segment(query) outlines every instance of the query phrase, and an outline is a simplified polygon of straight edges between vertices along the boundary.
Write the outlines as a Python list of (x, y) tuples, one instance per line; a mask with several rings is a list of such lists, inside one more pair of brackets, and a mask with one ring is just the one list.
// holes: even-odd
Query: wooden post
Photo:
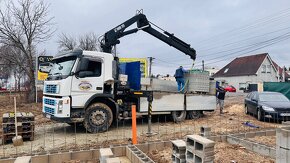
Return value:
[(132, 144), (135, 144), (133, 145), (137, 144), (137, 133), (136, 118), (136, 105), (132, 105)]

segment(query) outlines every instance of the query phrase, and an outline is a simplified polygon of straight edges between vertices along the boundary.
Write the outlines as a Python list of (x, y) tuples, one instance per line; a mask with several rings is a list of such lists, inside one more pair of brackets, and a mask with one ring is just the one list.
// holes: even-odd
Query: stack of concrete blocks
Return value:
[(279, 163), (289, 163), (290, 161), (290, 126), (283, 126), (279, 128), (277, 128), (276, 133), (276, 162)]
[(135, 146), (133, 145), (131, 145), (126, 147), (126, 155), (129, 160), (133, 163), (154, 163), (154, 161), (148, 157), (148, 156)]
[(153, 79), (147, 78), (141, 78), (141, 89), (144, 90), (162, 91), (173, 92), (177, 92), (178, 90), (177, 91), (177, 86), (176, 81), (165, 80), (152, 78)]
[(201, 126), (200, 129), (200, 135), (206, 138), (210, 138), (211, 134), (211, 127), (205, 126)]
[(100, 163), (120, 163), (120, 162), (119, 158), (115, 158), (113, 153), (111, 149), (109, 148), (101, 148), (100, 151)]
[(187, 90), (188, 92), (193, 93), (197, 92), (204, 93), (209, 93), (210, 89), (210, 83), (209, 76), (209, 72), (205, 71), (190, 71), (190, 72), (185, 74), (185, 81), (188, 81)]
[(185, 156), (186, 148), (186, 142), (182, 140), (173, 140), (172, 142), (171, 140), (173, 150), (172, 153), (172, 162), (175, 163), (184, 163), (186, 162), (185, 158), (186, 160)]
[(186, 162), (189, 163), (213, 163), (214, 161), (214, 145), (215, 145), (214, 141), (210, 140), (199, 135), (187, 135), (186, 142)]

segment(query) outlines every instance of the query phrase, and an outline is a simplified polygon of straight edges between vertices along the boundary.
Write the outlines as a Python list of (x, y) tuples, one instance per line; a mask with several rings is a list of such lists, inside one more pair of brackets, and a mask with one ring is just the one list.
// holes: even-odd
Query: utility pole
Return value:
[(150, 79), (151, 77), (152, 73), (151, 75), (152, 65), (152, 61), (156, 58), (151, 57), (147, 57), (149, 58), (149, 75)]
[(204, 60), (202, 60), (202, 69), (204, 72)]

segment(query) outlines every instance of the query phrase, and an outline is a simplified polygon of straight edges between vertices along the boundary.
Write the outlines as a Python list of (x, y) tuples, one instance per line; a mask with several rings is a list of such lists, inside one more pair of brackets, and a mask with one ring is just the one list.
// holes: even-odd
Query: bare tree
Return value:
[(5, 45), (14, 47), (20, 50), (22, 52), (14, 55), (19, 56), (24, 56), (22, 62), (17, 64), (23, 68), (28, 77), (30, 83), (28, 101), (31, 102), (35, 99), (35, 67), (34, 63), (35, 59), (35, 48), (38, 43), (45, 41), (50, 38), (54, 31), (51, 27), (52, 27), (52, 23), (53, 17), (48, 17), (48, 8), (49, 6), (42, 1), (24, 0), (19, 0), (17, 4), (11, 0), (6, 0), (4, 1), (0, 1), (2, 4), (6, 2), (6, 6), (1, 8), (0, 9), (0, 42)]
[[(58, 42), (60, 51), (72, 50), (76, 48), (79, 48), (85, 50), (95, 51), (99, 51), (100, 50), (100, 46), (98, 42), (98, 39), (95, 33), (89, 33), (79, 36), (78, 39), (70, 35), (63, 33), (59, 36), (59, 38)], [(78, 41), (78, 42), (76, 41), (77, 39)]]
[(59, 43), (59, 48), (61, 51), (72, 50), (77, 47), (76, 39), (73, 37), (64, 33), (63, 33), (59, 36), (58, 45)]
[(82, 50), (98, 51), (99, 51), (99, 45), (97, 39), (98, 41), (96, 34), (94, 33), (90, 33), (86, 34), (82, 36), (79, 37), (79, 48), (84, 49)]

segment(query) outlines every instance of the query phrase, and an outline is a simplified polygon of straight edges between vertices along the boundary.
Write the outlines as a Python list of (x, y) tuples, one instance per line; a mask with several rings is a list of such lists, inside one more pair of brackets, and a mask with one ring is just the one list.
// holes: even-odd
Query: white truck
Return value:
[[(138, 12), (135, 16), (106, 33), (100, 43), (103, 52), (75, 50), (62, 53), (54, 57), (52, 62), (53, 66), (49, 73), (48, 78), (44, 81), (43, 102), (43, 116), (59, 122), (72, 123), (82, 123), (88, 132), (99, 132), (106, 131), (111, 125), (113, 121), (125, 118), (131, 117), (131, 106), (136, 104), (137, 113), (141, 115), (147, 114), (151, 117), (152, 114), (172, 114), (173, 119), (178, 122), (184, 120), (187, 113), (190, 118), (196, 118), (204, 111), (213, 111), (215, 108), (215, 97), (212, 95), (198, 95), (183, 93), (163, 93), (145, 90), (134, 90), (130, 88), (129, 82), (124, 79), (120, 80), (118, 57), (111, 53), (113, 46), (119, 43), (118, 39), (126, 35), (142, 30), (152, 35), (183, 52), (191, 57), (195, 61), (196, 51), (187, 44), (164, 30), (164, 34), (152, 28), (145, 15)], [(125, 31), (126, 28), (137, 21), (138, 28)]]

